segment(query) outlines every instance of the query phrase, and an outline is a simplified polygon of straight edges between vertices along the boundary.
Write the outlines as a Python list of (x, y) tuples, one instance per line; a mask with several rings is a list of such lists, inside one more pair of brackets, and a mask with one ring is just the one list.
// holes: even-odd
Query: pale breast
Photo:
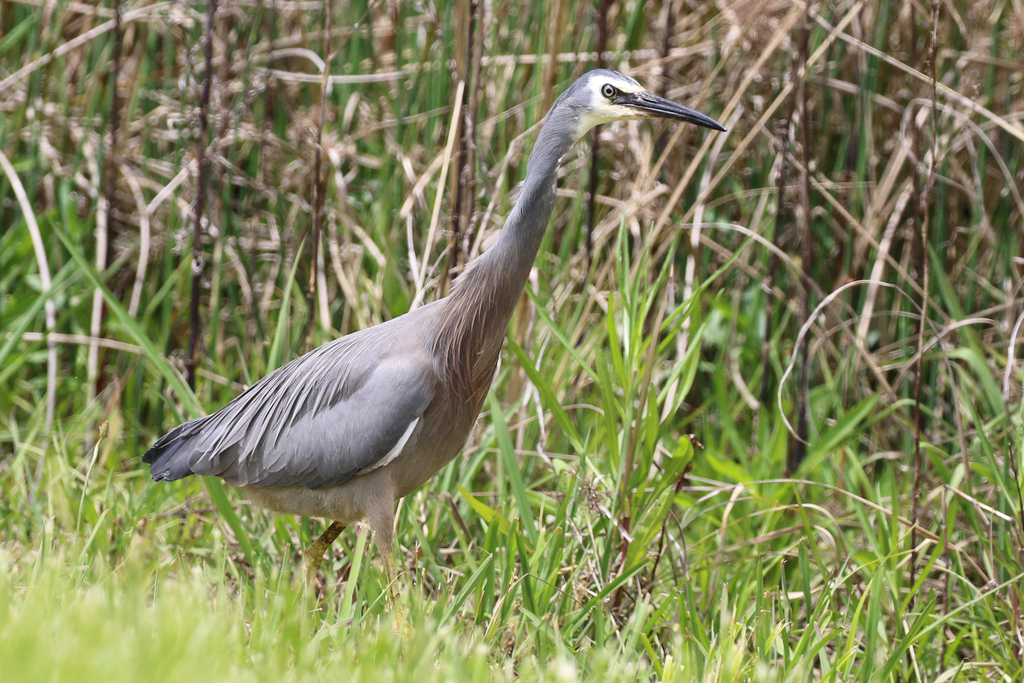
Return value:
[(242, 490), (253, 504), (276, 513), (325, 518), (348, 525), (365, 518), (383, 500), (395, 500), (394, 488), (390, 477), (385, 474), (385, 467), (363, 475), (354, 477), (341, 485), (314, 490), (303, 486), (267, 487), (245, 486)]

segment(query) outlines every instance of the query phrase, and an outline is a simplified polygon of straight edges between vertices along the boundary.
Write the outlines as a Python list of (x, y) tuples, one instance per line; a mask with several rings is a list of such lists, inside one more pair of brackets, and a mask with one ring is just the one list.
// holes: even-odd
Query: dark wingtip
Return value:
[(167, 455), (164, 447), (160, 446), (160, 440), (154, 446), (147, 450), (142, 457), (142, 462), (150, 466), (150, 475), (153, 480), (158, 482), (171, 481), (170, 474), (170, 469), (167, 465), (166, 458), (164, 463), (160, 463), (161, 457)]
[(187, 453), (182, 453), (182, 446), (186, 443), (189, 430), (195, 426), (193, 421), (178, 426), (158, 439), (142, 456), (142, 462), (150, 466), (150, 476), (155, 481), (161, 482), (174, 481), (188, 476), (192, 473), (189, 467)]
[(142, 462), (146, 464), (151, 465), (156, 461), (159, 455), (158, 449), (154, 446), (149, 449), (143, 454), (142, 458)]

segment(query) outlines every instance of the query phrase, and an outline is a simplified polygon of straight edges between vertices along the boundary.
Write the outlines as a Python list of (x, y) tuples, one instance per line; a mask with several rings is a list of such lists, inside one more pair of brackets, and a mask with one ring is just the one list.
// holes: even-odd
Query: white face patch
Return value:
[(620, 79), (602, 76), (591, 79), (587, 85), (590, 92), (590, 108), (581, 116), (576, 138), (578, 140), (596, 125), (621, 120), (633, 120), (649, 117), (645, 112), (629, 107), (613, 104), (602, 92), (605, 85), (611, 85), (618, 91), (622, 93), (632, 93), (643, 92), (644, 88), (635, 83)]

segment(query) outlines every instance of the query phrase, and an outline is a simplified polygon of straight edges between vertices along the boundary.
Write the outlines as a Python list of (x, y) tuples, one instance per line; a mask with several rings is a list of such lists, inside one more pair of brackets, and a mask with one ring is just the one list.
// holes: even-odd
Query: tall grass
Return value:
[[(711, 4), (555, 1), (431, 4), (222, 0), (206, 62), (207, 4), (0, 1), (0, 670), (31, 679), (301, 680), (318, 678), (786, 681), (1020, 680), (1024, 674), (1021, 352), (1024, 251), (1024, 17), (1011, 2), (905, 4), (868, 0), (824, 4), (739, 0)], [(730, 133), (711, 136), (691, 127), (631, 122), (601, 128), (593, 174), (586, 141), (566, 160), (555, 217), (509, 334), (497, 380), (465, 453), (397, 509), (404, 625), (385, 612), (383, 576), (364, 528), (346, 532), (327, 559), (318, 596), (303, 595), (296, 567), (321, 521), (265, 515), (213, 480), (153, 485), (139, 458), (155, 437), (183, 419), (216, 409), (258, 378), (314, 345), (393, 317), (446, 292), (451, 279), (493, 240), (515, 200), (531, 143), (552, 96), (592, 65), (600, 26), (607, 25), (605, 63), (728, 124)], [(187, 384), (190, 334), (198, 339), (195, 392)], [(200, 120), (205, 81), (211, 82), (205, 135)], [(210, 180), (197, 182), (201, 155)]]

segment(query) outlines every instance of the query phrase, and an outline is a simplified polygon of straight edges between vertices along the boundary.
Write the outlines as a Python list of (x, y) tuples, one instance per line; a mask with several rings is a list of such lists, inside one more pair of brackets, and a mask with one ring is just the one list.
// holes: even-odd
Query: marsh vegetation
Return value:
[[(0, 0), (0, 668), (10, 680), (402, 680), (1012, 681), (1024, 676), (1021, 335), (1024, 306), (1024, 7), (1016, 1), (843, 0), (808, 5), (784, 0), (346, 2), (302, 0), (220, 0), (214, 17), (203, 2)], [(406, 568), (401, 599), (410, 630), (396, 638), (366, 531), (347, 531), (326, 561), (317, 610), (304, 608), (300, 556), (322, 521), (265, 515), (213, 480), (154, 485), (139, 458), (156, 437), (184, 419), (215, 410), (255, 380), (310, 348), (443, 295), (468, 260), (489, 246), (513, 204), (538, 125), (559, 90), (600, 61), (728, 125), (727, 135), (663, 123), (626, 122), (602, 127), (565, 160), (553, 222), (509, 333), (492, 393), (464, 454), (398, 507), (396, 544)]]

